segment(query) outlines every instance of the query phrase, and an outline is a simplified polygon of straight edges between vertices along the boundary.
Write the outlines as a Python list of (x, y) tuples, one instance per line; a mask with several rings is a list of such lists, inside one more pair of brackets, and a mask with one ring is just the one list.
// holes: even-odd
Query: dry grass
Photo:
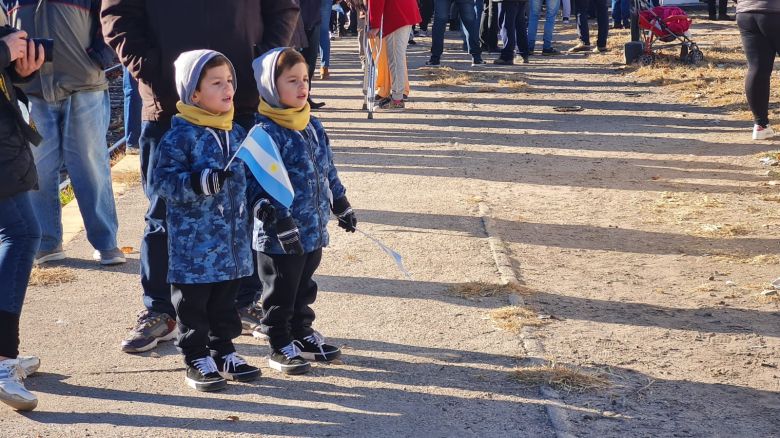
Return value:
[(512, 92), (516, 92), (527, 91), (530, 87), (528, 83), (524, 81), (501, 79), (498, 82), (499, 86), (507, 90)]
[(125, 184), (123, 185), (132, 186), (139, 185), (141, 182), (141, 177), (140, 172), (134, 171), (125, 171), (123, 172), (116, 172), (112, 174), (112, 179), (114, 183)]
[(733, 225), (729, 224), (713, 224), (703, 223), (705, 224), (700, 224), (698, 229), (691, 230), (688, 234), (695, 235), (708, 236), (731, 237), (745, 236), (753, 233), (752, 227), (740, 224)]
[(77, 277), (73, 269), (62, 267), (48, 267), (44, 268), (35, 266), (32, 270), (30, 278), (28, 282), (29, 286), (45, 286), (58, 285), (75, 281)]
[(736, 254), (717, 254), (712, 258), (716, 261), (722, 262), (755, 265), (773, 265), (780, 264), (780, 256), (773, 254), (763, 254), (755, 256)]
[(471, 299), (490, 297), (497, 297), (506, 296), (513, 293), (524, 294), (530, 293), (530, 289), (514, 283), (504, 284), (500, 284), (480, 282), (467, 282), (453, 285), (449, 287), (448, 291), (453, 294), (462, 298)]
[(658, 200), (653, 203), (652, 210), (655, 214), (666, 217), (667, 221), (680, 225), (685, 224), (689, 224), (692, 219), (698, 218), (706, 212), (725, 207), (725, 203), (717, 198), (707, 195), (692, 193), (680, 193), (662, 192)]
[(514, 306), (506, 306), (491, 311), (490, 316), (499, 328), (510, 332), (519, 334), (522, 328), (526, 326), (541, 326), (548, 321), (540, 319), (534, 311), (522, 307)]
[(481, 86), (483, 87), (479, 87), (477, 90), (478, 93), (493, 93), (497, 91), (497, 90), (495, 87), (491, 86)]
[(468, 84), (472, 81), (468, 74), (457, 71), (449, 67), (442, 67), (440, 68), (425, 68), (421, 69), (424, 76), (429, 79), (428, 87), (432, 87), (445, 88)]
[(572, 392), (582, 392), (606, 389), (611, 385), (610, 380), (603, 374), (582, 370), (574, 367), (558, 364), (553, 362), (542, 366), (522, 367), (516, 368), (513, 372), (512, 378), (524, 385), (529, 386), (534, 386), (547, 385), (559, 391)]

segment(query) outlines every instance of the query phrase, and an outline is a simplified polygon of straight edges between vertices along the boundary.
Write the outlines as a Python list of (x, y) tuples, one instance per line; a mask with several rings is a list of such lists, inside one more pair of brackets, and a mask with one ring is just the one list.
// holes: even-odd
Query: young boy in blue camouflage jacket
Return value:
[(261, 301), (264, 314), (260, 330), (268, 337), (272, 352), (269, 358), (269, 367), (288, 374), (306, 373), (311, 368), (308, 360), (332, 361), (341, 355), (339, 347), (327, 344), (322, 336), (311, 327), (316, 315), (310, 306), (316, 300), (317, 286), (312, 277), (320, 262), (323, 249), (328, 243), (327, 223), (333, 210), (339, 221), (339, 226), (350, 232), (354, 232), (357, 221), (348, 201), (334, 165), (329, 141), (321, 122), (311, 115), (308, 102), (308, 74), (306, 61), (296, 50), (282, 47), (268, 52), (252, 63), (261, 101), (256, 121), (273, 139), (277, 145), (294, 190), (293, 204), (288, 209), (266, 195), (270, 203), (263, 207), (256, 203), (254, 247), (257, 252), (257, 270), (263, 284)]
[(186, 383), (197, 390), (206, 391), (220, 390), (226, 386), (226, 379), (246, 381), (257, 379), (260, 373), (258, 368), (250, 366), (236, 353), (232, 340), (242, 333), (241, 321), (234, 304), (240, 278), (253, 274), (252, 257), (250, 249), (250, 218), (246, 202), (246, 180), (242, 163), (235, 159), (228, 169), (224, 170), (245, 136), (243, 129), (233, 122), (233, 97), (236, 88), (234, 69), (229, 60), (218, 52), (207, 50), (183, 52), (174, 63), (176, 87), (181, 100), (177, 104), (178, 114), (173, 118), (171, 128), (162, 139), (156, 154), (150, 182), (153, 191), (165, 200), (168, 228), (169, 266), (167, 279), (171, 286), (171, 298), (176, 310), (179, 333), (177, 346), (184, 356), (186, 366)]

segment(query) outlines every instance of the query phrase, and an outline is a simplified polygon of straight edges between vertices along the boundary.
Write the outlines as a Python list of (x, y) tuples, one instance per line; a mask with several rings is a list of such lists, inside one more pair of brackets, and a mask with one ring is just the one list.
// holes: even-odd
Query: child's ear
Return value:
[(195, 91), (192, 96), (192, 99), (191, 99), (193, 103), (197, 104), (199, 101), (200, 100), (199, 91)]

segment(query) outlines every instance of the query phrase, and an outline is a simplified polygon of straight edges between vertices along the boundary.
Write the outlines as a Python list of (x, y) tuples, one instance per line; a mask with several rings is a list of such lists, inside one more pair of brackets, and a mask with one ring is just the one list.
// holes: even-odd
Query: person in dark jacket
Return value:
[[(122, 350), (131, 354), (152, 349), (161, 341), (175, 338), (175, 310), (171, 302), (170, 287), (166, 280), (168, 255), (164, 201), (148, 191), (147, 175), (153, 164), (154, 151), (164, 133), (170, 128), (171, 118), (176, 112), (177, 93), (175, 88), (173, 62), (180, 53), (206, 47), (224, 54), (236, 68), (236, 83), (250, 84), (252, 80), (251, 62), (257, 55), (274, 47), (288, 46), (299, 17), (298, 0), (239, 0), (223, 3), (204, 0), (103, 0), (101, 14), (105, 41), (117, 51), (121, 61), (138, 81), (143, 103), (141, 136), (139, 140), (142, 180), (151, 204), (145, 220), (147, 225), (141, 245), (141, 282), (145, 308), (129, 336), (122, 343)], [(240, 308), (244, 328), (256, 333), (260, 315), (253, 301), (261, 286), (255, 275), (242, 279), (236, 303)], [(260, 97), (255, 87), (241, 87), (234, 97), (235, 121), (244, 128), (251, 128)]]
[(317, 284), (312, 278), (321, 260), (322, 250), (329, 242), (327, 223), (333, 211), (343, 229), (354, 232), (357, 221), (346, 196), (346, 191), (338, 176), (328, 138), (319, 120), (312, 116), (306, 98), (308, 93), (306, 64), (301, 55), (290, 49), (276, 49), (268, 52), (254, 62), (256, 82), (262, 98), (256, 122), (277, 144), (294, 192), (292, 203), (288, 208), (267, 194), (253, 180), (249, 181), (249, 190), (261, 194), (250, 198), (266, 198), (273, 207), (263, 220), (255, 220), (254, 247), (257, 252), (257, 268), (263, 283), (262, 303), (264, 314), (261, 329), (268, 338), (272, 350), (269, 360), (269, 367), (287, 374), (301, 374), (310, 370), (308, 360), (332, 361), (342, 354), (337, 346), (327, 344), (322, 336), (311, 327), (316, 315), (311, 307), (317, 296)]
[(769, 124), (768, 111), (771, 79), (776, 55), (780, 52), (780, 2), (773, 0), (740, 0), (737, 6), (737, 24), (739, 28), (748, 65), (748, 69), (745, 79), (745, 88), (748, 104), (753, 114), (754, 120), (753, 139), (758, 141), (773, 138), (775, 133)]
[(37, 370), (40, 362), (35, 356), (19, 357), (19, 322), (34, 257), (40, 242), (41, 232), (30, 201), (29, 191), (37, 188), (37, 175), (30, 144), (38, 145), (42, 137), (28, 124), (18, 102), (27, 102), (24, 94), (14, 87), (14, 83), (30, 80), (43, 63), (45, 51), (28, 40), (26, 32), (17, 30), (9, 26), (1, 26), (0, 31), (0, 365), (0, 400), (18, 410), (33, 410), (37, 405), (37, 397), (26, 389), (22, 381), (27, 375)]

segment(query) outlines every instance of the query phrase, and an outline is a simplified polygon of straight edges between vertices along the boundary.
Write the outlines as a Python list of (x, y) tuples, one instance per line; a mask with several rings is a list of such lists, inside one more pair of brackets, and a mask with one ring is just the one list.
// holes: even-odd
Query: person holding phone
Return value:
[(20, 316), (35, 253), (38, 248), (41, 232), (31, 204), (29, 192), (37, 187), (37, 174), (30, 145), (40, 143), (41, 137), (34, 128), (29, 125), (21, 111), (19, 101), (26, 103), (26, 96), (13, 85), (30, 80), (44, 62), (44, 49), (26, 38), (28, 33), (4, 25), (0, 29), (0, 286), (0, 371), (0, 401), (18, 410), (33, 410), (37, 405), (37, 396), (25, 388), (23, 379), (38, 368), (40, 362), (35, 356), (19, 357), (19, 326)]

